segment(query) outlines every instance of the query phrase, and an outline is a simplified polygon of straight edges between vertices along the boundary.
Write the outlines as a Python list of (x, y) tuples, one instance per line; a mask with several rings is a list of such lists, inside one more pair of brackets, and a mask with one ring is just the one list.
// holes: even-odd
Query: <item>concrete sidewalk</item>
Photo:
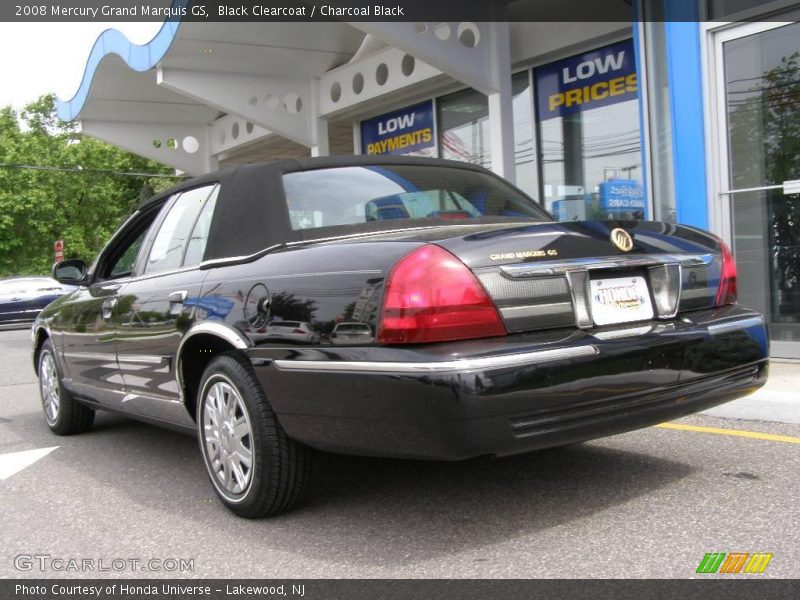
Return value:
[(727, 403), (709, 410), (702, 413), (718, 417), (750, 420), (800, 424), (800, 361), (785, 361), (774, 358), (770, 363), (770, 370), (767, 384), (757, 392), (744, 398)]

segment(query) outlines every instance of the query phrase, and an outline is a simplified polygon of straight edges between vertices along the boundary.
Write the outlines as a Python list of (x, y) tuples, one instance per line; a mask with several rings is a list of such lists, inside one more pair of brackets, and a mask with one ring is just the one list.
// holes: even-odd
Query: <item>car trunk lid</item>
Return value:
[(454, 254), (472, 270), (493, 300), (510, 332), (572, 326), (584, 329), (619, 323), (672, 318), (679, 312), (713, 306), (721, 269), (718, 244), (714, 237), (695, 229), (668, 223), (621, 221), (577, 221), (573, 222), (520, 225), (440, 239), (436, 243)]

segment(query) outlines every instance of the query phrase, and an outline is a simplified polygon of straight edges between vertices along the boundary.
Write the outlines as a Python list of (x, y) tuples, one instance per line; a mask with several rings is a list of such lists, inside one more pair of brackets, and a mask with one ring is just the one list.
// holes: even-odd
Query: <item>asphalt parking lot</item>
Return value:
[[(503, 459), (481, 459), (455, 464), (322, 455), (309, 498), (293, 512), (270, 520), (248, 521), (235, 517), (216, 501), (193, 438), (101, 413), (91, 433), (60, 439), (49, 432), (42, 417), (37, 382), (29, 359), (30, 339), (28, 330), (0, 331), (0, 577), (147, 577), (162, 576), (292, 578), (363, 577), (553, 578), (570, 577), (691, 577), (707, 552), (768, 552), (774, 555), (764, 574), (735, 577), (798, 577), (800, 573), (800, 484), (797, 467), (800, 456), (800, 425), (699, 415), (678, 421), (679, 428), (652, 428), (566, 448)], [(19, 570), (19, 555), (92, 560), (109, 571), (66, 572), (31, 564), (31, 570)], [(193, 560), (193, 570), (171, 572), (112, 567), (113, 560), (152, 560)], [(9, 454), (40, 449), (40, 459), (3, 479)]]

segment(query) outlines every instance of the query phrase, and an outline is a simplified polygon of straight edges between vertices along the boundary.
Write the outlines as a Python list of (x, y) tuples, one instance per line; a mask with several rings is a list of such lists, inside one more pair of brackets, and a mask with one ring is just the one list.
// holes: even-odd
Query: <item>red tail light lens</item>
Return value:
[(735, 262), (732, 254), (727, 244), (723, 241), (719, 239), (721, 251), (722, 264), (719, 285), (715, 300), (715, 305), (718, 306), (729, 304), (735, 304), (738, 298), (737, 287), (737, 271)]
[(436, 245), (426, 245), (403, 257), (393, 268), (388, 277), (384, 294), (378, 338), (379, 343), (386, 344), (425, 343), (507, 335), (497, 310), (480, 283), (467, 266), (449, 252)]

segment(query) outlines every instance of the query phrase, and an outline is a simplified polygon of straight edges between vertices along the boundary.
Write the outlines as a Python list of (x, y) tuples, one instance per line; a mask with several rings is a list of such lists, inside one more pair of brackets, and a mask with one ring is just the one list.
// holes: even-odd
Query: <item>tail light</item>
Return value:
[(292, 331), (293, 334), (304, 334), (307, 332), (302, 329), (297, 328)]
[(729, 304), (735, 304), (738, 298), (737, 289), (737, 271), (735, 262), (732, 254), (725, 241), (719, 240), (720, 245), (722, 262), (719, 285), (715, 299), (715, 305), (718, 306)]
[(447, 251), (436, 245), (426, 245), (406, 255), (394, 266), (388, 276), (384, 294), (377, 342), (384, 344), (425, 343), (507, 335), (505, 327), (493, 303), (475, 276), (464, 263)]

